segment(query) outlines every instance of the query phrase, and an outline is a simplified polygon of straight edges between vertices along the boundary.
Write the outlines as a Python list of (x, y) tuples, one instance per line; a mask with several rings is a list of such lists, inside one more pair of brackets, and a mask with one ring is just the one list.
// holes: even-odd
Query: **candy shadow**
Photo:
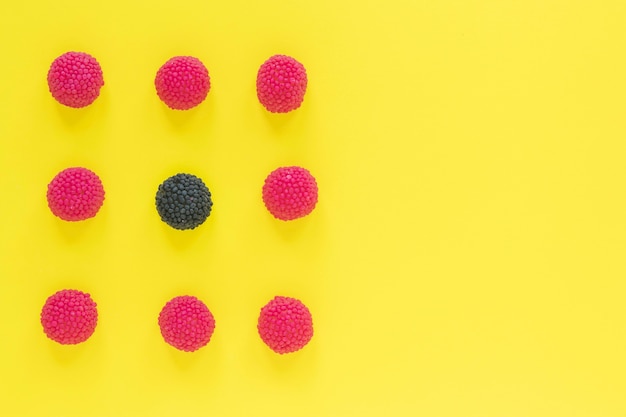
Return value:
[(166, 237), (173, 249), (179, 251), (183, 251), (195, 244), (200, 238), (200, 236), (206, 234), (210, 236), (214, 235), (215, 220), (212, 221), (213, 214), (211, 215), (205, 220), (206, 221), (194, 229), (186, 230), (179, 230), (175, 229), (161, 221), (162, 225), (161, 227), (166, 236)]
[(263, 118), (265, 123), (271, 128), (272, 134), (282, 139), (284, 135), (291, 139), (292, 139), (294, 135), (298, 136), (300, 132), (307, 131), (311, 121), (311, 113), (312, 109), (308, 102), (306, 94), (305, 98), (300, 107), (289, 112), (285, 113), (273, 113), (269, 111), (259, 103), (257, 101), (257, 105), (260, 111), (264, 113)]
[[(76, 345), (61, 345), (52, 341), (48, 341), (48, 350), (57, 364), (66, 367), (71, 365), (85, 355), (85, 351), (93, 347), (88, 346), (89, 340), (84, 342)], [(45, 338), (45, 335), (41, 336)]]
[(310, 229), (311, 220), (310, 216), (314, 215), (314, 211), (307, 216), (299, 219), (287, 221), (272, 218), (272, 227), (276, 233), (283, 241), (292, 242), (297, 240)]
[(58, 218), (54, 217), (53, 221), (56, 223), (56, 227), (60, 235), (66, 243), (73, 244), (83, 239), (85, 235), (89, 233), (95, 226), (94, 225), (96, 218), (93, 218), (81, 221), (71, 222), (62, 220)]
[(170, 133), (164, 137), (166, 141), (166, 146), (170, 147), (189, 146), (204, 146), (213, 136), (210, 131), (215, 128), (215, 114), (213, 107), (212, 100), (208, 99), (203, 103), (189, 110), (183, 111), (169, 109), (165, 104), (160, 103), (164, 116), (161, 121), (163, 128)]
[(264, 114), (264, 118), (267, 123), (272, 129), (275, 133), (280, 132), (286, 129), (296, 121), (299, 118), (298, 109), (287, 113), (273, 113), (266, 110), (263, 106), (259, 104)]
[(171, 109), (161, 102), (159, 104), (165, 117), (168, 121), (169, 126), (178, 133), (189, 132), (193, 138), (197, 137), (203, 139), (207, 137), (208, 131), (214, 124), (215, 111), (212, 97), (210, 92), (206, 99), (201, 103), (195, 107), (188, 110), (175, 110)]
[(197, 369), (201, 362), (210, 362), (209, 367), (213, 370), (209, 373), (213, 375), (217, 375), (219, 366), (221, 361), (219, 352), (216, 352), (216, 344), (209, 342), (207, 345), (194, 352), (188, 352), (180, 351), (173, 347), (168, 345), (166, 346), (170, 352), (169, 351), (169, 356), (174, 366), (181, 372), (191, 372)]
[(171, 126), (178, 130), (184, 129), (190, 123), (198, 117), (197, 115), (201, 109), (202, 105), (199, 105), (191, 109), (187, 110), (177, 110), (171, 109), (163, 103), (159, 103), (161, 104), (162, 111), (166, 118), (169, 122)]
[(319, 356), (317, 344), (314, 336), (310, 343), (302, 349), (298, 351), (286, 354), (278, 354), (272, 351), (268, 347), (264, 356), (266, 360), (274, 380), (279, 383), (287, 385), (290, 387), (298, 386), (303, 387), (311, 384), (315, 378), (318, 367), (317, 365)]
[(161, 227), (165, 234), (168, 241), (173, 248), (178, 251), (183, 251), (190, 247), (198, 240), (200, 232), (199, 229), (204, 225), (202, 225), (195, 229), (191, 230), (179, 230), (175, 229), (164, 223), (163, 222)]
[(202, 359), (200, 354), (202, 350), (207, 348), (209, 346), (206, 346), (197, 351), (193, 352), (188, 352), (180, 351), (173, 347), (168, 345), (169, 355), (171, 360), (179, 370), (186, 371), (194, 368), (201, 359)]
[(101, 92), (100, 96), (91, 104), (82, 108), (73, 108), (60, 104), (55, 101), (55, 106), (57, 109), (57, 113), (65, 126), (73, 130), (77, 130), (83, 127), (83, 126), (88, 127), (103, 120), (109, 107), (109, 101), (108, 94)]

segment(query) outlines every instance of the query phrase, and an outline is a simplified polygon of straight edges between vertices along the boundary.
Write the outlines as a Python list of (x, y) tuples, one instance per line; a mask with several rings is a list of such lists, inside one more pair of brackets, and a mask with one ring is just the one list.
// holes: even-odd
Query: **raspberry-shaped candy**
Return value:
[(97, 323), (98, 316), (96, 303), (91, 298), (89, 294), (76, 290), (66, 290), (57, 291), (46, 300), (41, 312), (40, 319), (44, 331), (48, 338), (64, 345), (81, 343), (85, 341), (94, 333)]
[(165, 341), (172, 346), (182, 351), (191, 352), (195, 351), (208, 344), (215, 329), (215, 321), (212, 314), (204, 303), (195, 297), (191, 296), (179, 296), (168, 301), (161, 311), (158, 320), (161, 333)]
[(94, 102), (99, 96), (101, 87), (104, 85), (103, 74), (99, 62), (92, 56), (83, 52), (67, 52), (54, 60), (47, 74), (47, 78), (49, 90), (54, 98), (60, 103), (66, 106), (74, 108), (81, 108), (89, 105)]
[(262, 105), (269, 111), (275, 113), (286, 113), (296, 109), (300, 106), (303, 101), (307, 86), (307, 75), (305, 67), (295, 59), (289, 56), (281, 55), (274, 55), (264, 62), (260, 67), (258, 71), (256, 83), (257, 96)]
[(207, 69), (199, 59), (189, 56), (177, 56), (168, 60), (158, 71), (155, 80), (155, 85), (158, 96), (169, 108), (176, 110), (188, 110), (198, 105), (204, 101), (210, 89), (210, 77)]
[(261, 309), (257, 327), (260, 336), (264, 343), (275, 352), (281, 354), (289, 353), (297, 351), (303, 348), (311, 339), (313, 335), (313, 330), (312, 317), (310, 311), (300, 300), (289, 297), (277, 296)]
[(271, 172), (265, 180), (262, 190), (262, 195), (264, 203), (269, 212), (276, 218), (285, 221), (292, 220), (303, 217), (312, 212), (315, 207), (318, 200), (318, 189), (316, 181), (309, 171), (304, 168), (296, 166), (282, 167)]
[(99, 210), (103, 203), (105, 196), (104, 188), (100, 179), (95, 173), (85, 168), (79, 167), (72, 167), (59, 172), (48, 185), (47, 194), (48, 205), (53, 214), (63, 220), (70, 221), (81, 221), (95, 216)]
[(159, 186), (155, 197), (157, 210), (162, 220), (170, 226), (178, 230), (184, 230), (193, 229), (205, 222), (211, 212), (213, 203), (211, 197), (211, 193), (208, 188), (201, 179), (191, 174), (179, 173), (167, 179)]

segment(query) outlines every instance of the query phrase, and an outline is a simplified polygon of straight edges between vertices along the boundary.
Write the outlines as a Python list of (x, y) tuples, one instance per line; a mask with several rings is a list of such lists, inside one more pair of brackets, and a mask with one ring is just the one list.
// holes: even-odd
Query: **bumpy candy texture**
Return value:
[(162, 336), (167, 343), (180, 350), (188, 352), (193, 352), (208, 344), (215, 329), (215, 321), (213, 315), (205, 304), (194, 296), (178, 296), (167, 302), (160, 313), (158, 320)]
[(311, 314), (307, 307), (299, 300), (289, 297), (277, 296), (263, 307), (259, 316), (257, 328), (260, 336), (264, 343), (275, 352), (281, 354), (289, 353), (297, 351), (303, 348), (311, 339), (313, 335), (313, 327)]
[(292, 220), (303, 217), (312, 212), (316, 205), (318, 200), (318, 189), (316, 181), (309, 171), (303, 168), (295, 166), (289, 167), (282, 167), (271, 172), (265, 180), (262, 191), (262, 195), (264, 203), (269, 212), (276, 218), (285, 221)]
[(283, 55), (274, 55), (262, 64), (258, 71), (256, 84), (257, 96), (262, 105), (269, 111), (275, 113), (286, 113), (296, 109), (300, 106), (303, 101), (307, 86), (308, 79), (305, 67), (299, 62), (291, 57)]
[(160, 185), (156, 194), (156, 208), (162, 220), (173, 228), (180, 230), (184, 230), (193, 229), (202, 224), (207, 219), (211, 212), (213, 204), (210, 191), (200, 178), (190, 174), (179, 173), (167, 179)]
[(94, 333), (97, 323), (98, 316), (96, 303), (91, 298), (89, 294), (76, 290), (61, 290), (50, 296), (46, 301), (41, 311), (40, 320), (44, 331), (48, 338), (59, 343), (64, 345), (81, 343), (85, 341)]
[(188, 110), (198, 105), (204, 101), (210, 89), (210, 77), (207, 69), (201, 61), (195, 57), (185, 56), (179, 56), (169, 59), (158, 71), (155, 80), (155, 85), (158, 96), (169, 108), (176, 110)]
[(74, 108), (81, 108), (89, 105), (94, 102), (99, 95), (101, 87), (104, 85), (103, 74), (100, 65), (94, 57), (86, 53), (80, 52), (67, 52), (54, 60), (47, 75), (49, 90), (54, 98), (60, 103), (66, 106)]
[(95, 173), (85, 168), (79, 167), (72, 167), (64, 170), (57, 174), (48, 185), (47, 194), (48, 205), (53, 214), (63, 220), (70, 221), (81, 221), (95, 216), (98, 212), (103, 203), (105, 196), (104, 188), (100, 179)]

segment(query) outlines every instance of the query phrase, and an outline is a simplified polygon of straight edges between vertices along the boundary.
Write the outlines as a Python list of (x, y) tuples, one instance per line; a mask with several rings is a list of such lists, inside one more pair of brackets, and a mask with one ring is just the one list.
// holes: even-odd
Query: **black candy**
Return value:
[(211, 212), (213, 203), (211, 198), (211, 194), (208, 188), (200, 178), (190, 174), (179, 173), (165, 180), (159, 187), (156, 194), (156, 208), (162, 220), (170, 226), (178, 230), (188, 230), (193, 229), (205, 222)]

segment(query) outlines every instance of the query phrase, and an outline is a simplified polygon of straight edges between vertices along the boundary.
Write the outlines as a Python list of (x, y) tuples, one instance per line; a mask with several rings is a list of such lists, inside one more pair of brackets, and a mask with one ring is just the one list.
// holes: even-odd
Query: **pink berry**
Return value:
[(311, 339), (313, 335), (313, 327), (311, 314), (307, 307), (298, 299), (280, 296), (277, 296), (262, 308), (258, 321), (257, 329), (263, 342), (275, 352), (281, 354), (289, 353), (297, 351), (303, 348)]
[(47, 74), (47, 78), (49, 90), (54, 98), (60, 103), (66, 106), (74, 108), (81, 108), (89, 105), (94, 102), (100, 93), (100, 90), (104, 83), (102, 70), (97, 60), (92, 56), (86, 53), (80, 52), (67, 52), (54, 60)]
[(178, 296), (167, 302), (161, 311), (158, 320), (160, 330), (165, 342), (169, 344), (177, 349), (188, 352), (193, 352), (208, 344), (215, 329), (215, 321), (212, 314), (204, 303), (195, 297), (191, 296)]
[(198, 105), (204, 101), (211, 87), (209, 74), (207, 69), (199, 59), (189, 56), (177, 56), (168, 60), (158, 71), (155, 80), (155, 85), (158, 96), (169, 108), (177, 110), (188, 110)]
[(93, 172), (85, 168), (79, 167), (72, 167), (59, 172), (48, 185), (47, 196), (48, 206), (54, 215), (66, 221), (81, 221), (95, 216), (102, 205), (105, 197), (104, 189), (99, 177)]
[(292, 220), (303, 217), (312, 212), (316, 205), (318, 200), (318, 189), (316, 181), (309, 171), (303, 168), (295, 166), (282, 167), (271, 172), (265, 180), (262, 191), (262, 195), (264, 203), (269, 212), (276, 218), (285, 221)]
[(97, 324), (98, 316), (96, 303), (92, 300), (89, 294), (76, 290), (61, 290), (48, 297), (41, 311), (40, 320), (44, 331), (48, 338), (59, 343), (64, 345), (81, 343), (87, 340), (94, 332)]
[(257, 96), (261, 104), (269, 111), (275, 113), (286, 113), (299, 108), (303, 101), (307, 86), (307, 75), (305, 67), (299, 62), (290, 56), (280, 55), (274, 55), (264, 62), (261, 66), (258, 71), (256, 84)]

